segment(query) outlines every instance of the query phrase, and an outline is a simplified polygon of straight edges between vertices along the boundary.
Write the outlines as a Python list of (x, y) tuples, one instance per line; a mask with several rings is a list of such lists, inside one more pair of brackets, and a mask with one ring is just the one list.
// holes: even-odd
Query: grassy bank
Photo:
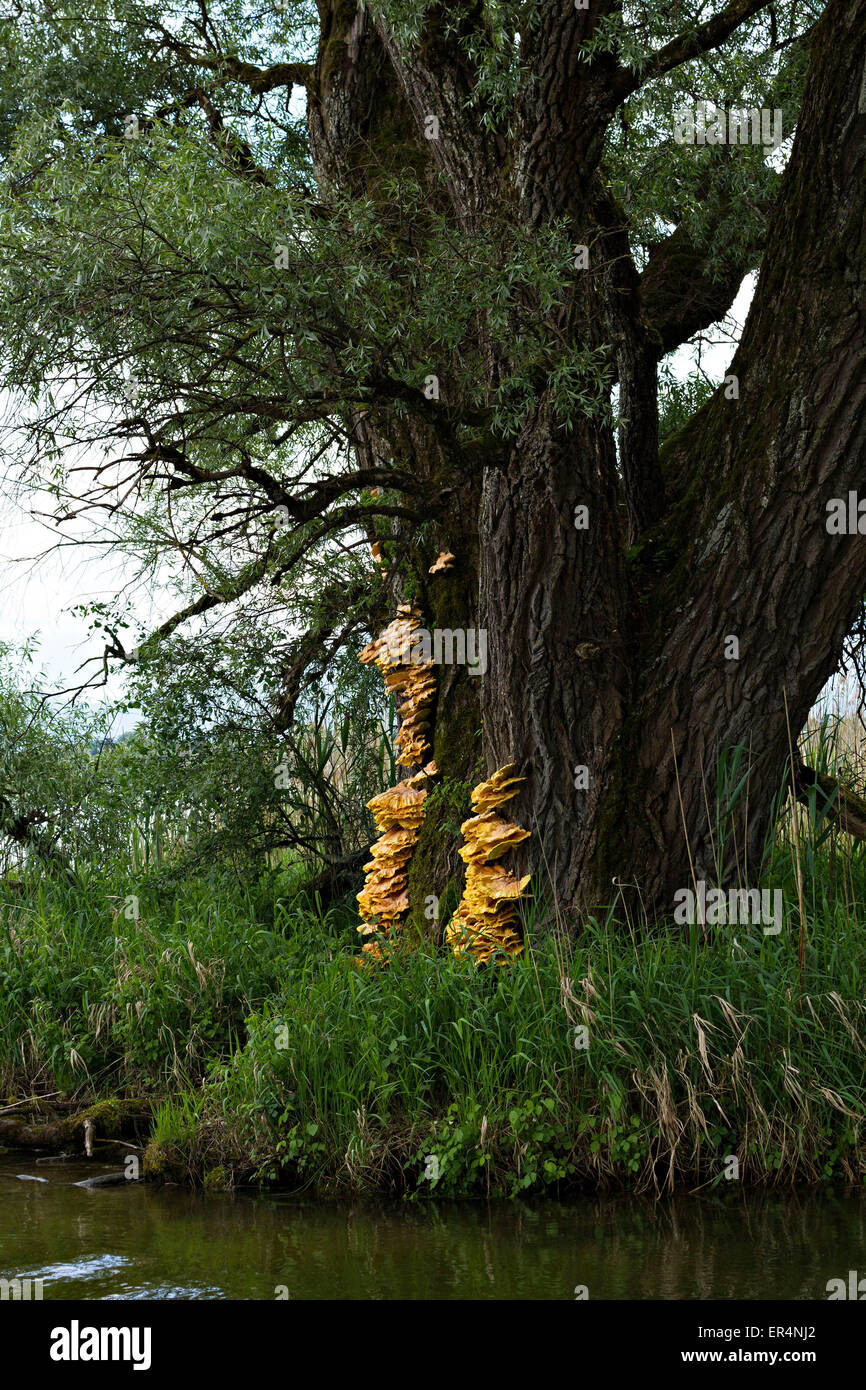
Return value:
[(836, 844), (804, 814), (799, 846), (805, 914), (803, 966), (798, 963), (800, 923), (793, 840), (783, 826), (765, 883), (784, 892), (784, 930), (765, 937), (759, 927), (665, 928), (638, 924), (624, 906), (585, 921), (576, 941), (559, 935), (548, 919), (528, 922), (536, 945), (512, 966), (479, 971), (425, 945), (396, 954), (389, 969), (358, 970), (351, 906), (322, 915), (299, 903), (287, 875), (267, 877), (251, 891), (237, 882), (140, 889), (137, 921), (126, 882), (94, 879), (82, 889), (27, 885), (0, 901), (0, 1078), (9, 1101), (38, 1090), (91, 1101), (98, 1096), (150, 1096), (156, 1113), (145, 1168), (150, 1175), (209, 1184), (273, 1181), (325, 1191), (365, 1190), (509, 1195), (589, 1183), (653, 1189), (676, 1183), (725, 1183), (736, 1156), (740, 1180), (749, 1183), (866, 1179), (866, 949), (860, 904), (866, 903), (866, 876), (860, 851)]
[(215, 1170), (332, 1187), (510, 1194), (582, 1182), (649, 1187), (677, 1181), (723, 1181), (727, 1155), (738, 1155), (741, 1180), (783, 1182), (837, 1178), (859, 1183), (866, 1175), (864, 1136), (864, 1006), (860, 1001), (864, 950), (855, 928), (840, 924), (811, 951), (801, 991), (792, 941), (720, 940), (698, 944), (666, 940), (631, 942), (595, 923), (575, 950), (550, 941), (511, 969), (484, 976), (420, 952), (396, 960), (389, 971), (361, 977), (341, 955), (303, 970), (250, 1024), (246, 1047), (214, 1075), (196, 1100), (195, 1119), (172, 1102), (161, 1115), (162, 1156), (193, 1172)]

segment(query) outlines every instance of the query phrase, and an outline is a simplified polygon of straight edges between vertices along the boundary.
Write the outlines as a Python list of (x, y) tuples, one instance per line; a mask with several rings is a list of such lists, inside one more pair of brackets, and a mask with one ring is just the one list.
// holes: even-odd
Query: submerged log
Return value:
[(121, 1171), (95, 1176), (75, 1183), (74, 1186), (91, 1189), (106, 1187), (122, 1186), (130, 1182), (139, 1182), (140, 1178), (131, 1178), (125, 1172)]

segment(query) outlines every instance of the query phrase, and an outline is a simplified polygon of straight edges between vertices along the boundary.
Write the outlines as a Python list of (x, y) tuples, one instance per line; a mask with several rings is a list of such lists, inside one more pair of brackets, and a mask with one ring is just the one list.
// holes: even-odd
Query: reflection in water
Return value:
[(280, 1288), (294, 1299), (573, 1299), (577, 1286), (586, 1285), (590, 1299), (826, 1299), (826, 1283), (855, 1269), (866, 1276), (866, 1197), (859, 1191), (832, 1190), (762, 1193), (733, 1190), (653, 1201), (629, 1196), (597, 1196), (492, 1205), (428, 1201), (424, 1203), (324, 1202), (278, 1194), (203, 1195), (178, 1188), (137, 1186), (82, 1189), (72, 1184), (101, 1170), (95, 1164), (50, 1167), (48, 1184), (21, 1183), (16, 1177), (28, 1161), (0, 1156), (0, 1278), (43, 1278), (45, 1299), (177, 1298), (273, 1299)]

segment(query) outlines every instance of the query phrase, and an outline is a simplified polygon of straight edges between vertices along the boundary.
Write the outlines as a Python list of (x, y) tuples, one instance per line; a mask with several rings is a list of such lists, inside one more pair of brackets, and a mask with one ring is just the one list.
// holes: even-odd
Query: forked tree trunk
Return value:
[[(785, 782), (789, 753), (820, 691), (836, 666), (866, 589), (866, 539), (827, 532), (827, 502), (866, 484), (866, 23), (839, 7), (816, 41), (810, 83), (792, 157), (786, 172), (751, 313), (727, 383), (663, 453), (666, 514), (630, 553), (614, 523), (616, 504), (599, 481), (613, 445), (602, 427), (559, 442), (543, 411), (502, 472), (488, 475), (482, 523), (482, 619), (490, 626), (491, 676), (482, 694), (489, 767), (515, 758), (528, 773), (527, 793), (514, 810), (538, 833), (526, 856), (564, 904), (610, 902), (621, 883), (639, 893), (645, 908), (671, 913), (674, 892), (698, 879), (754, 884), (761, 869), (775, 798)], [(575, 502), (589, 503), (589, 531), (575, 531), (571, 520)], [(588, 768), (588, 790), (574, 787), (577, 766)]]
[[(586, 418), (568, 435), (542, 390), (532, 419), (485, 469), (477, 514), (477, 552), (466, 535), (466, 494), (459, 512), (471, 561), (460, 570), (462, 593), (452, 584), (442, 615), (476, 614), (488, 634), (489, 668), (480, 685), (486, 769), (515, 761), (527, 780), (512, 815), (535, 833), (523, 850), (540, 888), (551, 887), (565, 911), (611, 900), (622, 884), (650, 912), (671, 913), (674, 892), (698, 878), (755, 884), (788, 756), (812, 704), (834, 669), (866, 588), (866, 539), (827, 532), (827, 501), (866, 486), (866, 4), (832, 0), (814, 34), (809, 83), (793, 151), (775, 208), (754, 304), (731, 371), (735, 377), (656, 458), (654, 401), (647, 405), (651, 343), (671, 336), (642, 323), (640, 305), (625, 328), (622, 283), (600, 304), (576, 305), (569, 324), (574, 343), (598, 341), (598, 313), (614, 339), (630, 419), (619, 464), (610, 425)], [(347, 57), (338, 70), (322, 57), (313, 117), (321, 176), (345, 168), (352, 100), (363, 90), (364, 51), (379, 77), (390, 71), (388, 110), (407, 129), (418, 116), (415, 80), (434, 103), (425, 71), (406, 74), (363, 15), (344, 36)], [(590, 141), (571, 163), (540, 157), (536, 131), (515, 163), (522, 183), (515, 205), (530, 226), (565, 211), (574, 218), (575, 241), (605, 200), (594, 179), (599, 143)], [(437, 758), (446, 767), (454, 730), (474, 718), (466, 682), (440, 686), (435, 739)], [(478, 133), (477, 177), (464, 198), (467, 234), (489, 190), (491, 162)], [(436, 154), (453, 181), (473, 162), (464, 128), (460, 161), (446, 143)], [(416, 893), (442, 891), (434, 855), (415, 882)], [(329, 102), (343, 162), (323, 155)], [(716, 782), (720, 765), (741, 791), (731, 803)], [(567, 82), (556, 101), (559, 123), (568, 125)], [(588, 507), (588, 530), (575, 526), (575, 507)], [(587, 122), (604, 100), (577, 103)], [(545, 70), (547, 96), (560, 89)], [(433, 38), (424, 50), (429, 63), (437, 56)], [(438, 532), (448, 542), (447, 517)]]

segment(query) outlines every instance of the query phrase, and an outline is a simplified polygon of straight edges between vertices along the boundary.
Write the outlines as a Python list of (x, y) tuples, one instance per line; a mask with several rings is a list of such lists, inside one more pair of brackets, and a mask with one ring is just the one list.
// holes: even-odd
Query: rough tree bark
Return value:
[[(383, 156), (430, 169), (431, 189), (466, 237), (489, 216), (509, 216), (531, 231), (566, 217), (575, 242), (594, 248), (589, 273), (576, 272), (571, 303), (549, 326), (561, 339), (584, 347), (609, 346), (627, 417), (617, 454), (611, 425), (589, 417), (566, 434), (542, 383), (531, 419), (515, 440), (489, 440), (480, 458), (460, 457), (434, 429), (409, 434), (383, 411), (366, 419), (358, 447), (383, 457), (407, 457), (424, 476), (450, 477), (454, 500), (420, 543), (394, 527), (405, 573), (415, 572), (434, 624), (487, 628), (490, 664), (479, 693), (453, 674), (441, 680), (434, 743), (440, 767), (458, 780), (474, 773), (475, 747), (465, 730), (480, 720), (487, 769), (516, 761), (527, 783), (509, 813), (533, 830), (524, 859), (567, 909), (612, 900), (617, 883), (633, 886), (649, 911), (670, 912), (674, 891), (698, 877), (755, 881), (788, 755), (788, 717), (794, 741), (839, 656), (866, 587), (866, 547), (861, 537), (828, 535), (825, 504), (861, 483), (866, 407), (863, 302), (866, 273), (866, 2), (831, 0), (813, 33), (809, 81), (792, 154), (774, 206), (756, 296), (731, 370), (739, 382), (738, 398), (722, 389), (659, 454), (655, 370), (659, 357), (725, 311), (738, 288), (736, 274), (721, 283), (708, 278), (677, 234), (659, 247), (640, 277), (631, 260), (622, 217), (603, 186), (599, 167), (606, 128), (638, 78), (606, 56), (582, 63), (579, 47), (615, 0), (593, 0), (586, 12), (552, 3), (523, 49), (534, 78), (509, 135), (482, 126), (466, 103), (475, 78), (435, 9), (416, 54), (404, 57), (381, 20), (340, 0), (320, 0), (323, 39), (309, 93), (311, 139), (319, 181), (373, 189)], [(733, 0), (719, 19), (654, 61), (658, 72), (720, 42), (761, 3)], [(719, 844), (715, 805), (718, 760), (738, 748), (749, 791), (722, 808), (724, 846)], [(440, 547), (461, 555), (439, 610), (426, 569)], [(454, 859), (429, 854), (415, 892), (439, 892)], [(424, 143), (420, 128), (430, 112), (439, 116), (441, 139)], [(489, 390), (509, 364), (490, 351)], [(590, 511), (587, 531), (573, 524), (578, 504)], [(588, 771), (587, 789), (574, 785), (579, 766)]]

